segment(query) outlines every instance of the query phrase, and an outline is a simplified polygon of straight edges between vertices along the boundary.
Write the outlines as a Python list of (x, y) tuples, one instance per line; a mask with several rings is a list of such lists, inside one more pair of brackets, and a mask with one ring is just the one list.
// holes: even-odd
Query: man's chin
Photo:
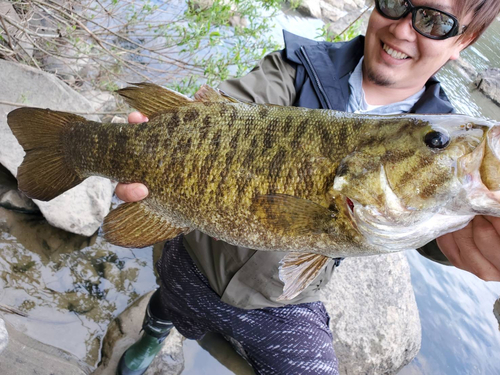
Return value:
[(366, 79), (372, 83), (379, 86), (387, 87), (391, 86), (395, 84), (395, 82), (385, 75), (378, 73), (377, 73), (370, 69), (368, 69), (366, 75)]

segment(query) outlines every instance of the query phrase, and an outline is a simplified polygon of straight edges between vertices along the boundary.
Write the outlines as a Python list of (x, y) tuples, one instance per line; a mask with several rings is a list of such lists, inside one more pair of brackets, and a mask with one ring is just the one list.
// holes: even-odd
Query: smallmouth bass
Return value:
[(144, 247), (196, 229), (232, 244), (267, 251), (289, 251), (280, 268), (280, 276), (285, 283), (283, 299), (292, 299), (312, 281), (330, 258), (369, 255), (417, 248), (443, 234), (462, 228), (477, 214), (500, 216), (500, 126), (496, 123), (460, 115), (404, 115), (382, 116), (353, 114), (335, 111), (241, 103), (206, 86), (202, 87), (193, 100), (173, 91), (150, 84), (139, 84), (118, 91), (131, 105), (149, 118), (149, 122), (140, 124), (101, 124), (73, 114), (32, 108), (20, 108), (8, 114), (8, 125), (27, 153), (18, 171), (19, 188), (32, 199), (49, 200), (82, 182), (88, 176), (99, 175), (126, 183), (141, 182), (148, 187), (151, 194), (141, 202), (125, 203), (109, 213), (103, 224), (104, 235), (109, 242), (126, 247)]

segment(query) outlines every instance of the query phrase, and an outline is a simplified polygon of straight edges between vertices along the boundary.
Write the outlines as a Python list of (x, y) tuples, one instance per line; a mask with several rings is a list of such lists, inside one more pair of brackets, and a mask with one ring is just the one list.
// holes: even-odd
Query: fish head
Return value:
[(358, 147), (340, 162), (334, 182), (334, 190), (344, 196), (352, 221), (366, 238), (390, 249), (407, 249), (419, 247), (440, 235), (463, 227), (477, 214), (500, 216), (500, 124), (462, 115), (407, 115), (403, 116), (388, 116), (376, 126), (369, 127)]

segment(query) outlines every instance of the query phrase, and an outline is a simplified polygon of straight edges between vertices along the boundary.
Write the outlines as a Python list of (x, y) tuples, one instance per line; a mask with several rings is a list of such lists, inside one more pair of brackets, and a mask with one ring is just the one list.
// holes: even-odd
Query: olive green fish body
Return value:
[(94, 174), (123, 182), (142, 182), (149, 188), (149, 196), (140, 202), (122, 204), (106, 216), (103, 228), (105, 238), (119, 246), (142, 247), (197, 229), (232, 244), (267, 251), (289, 251), (280, 268), (280, 277), (285, 283), (283, 299), (292, 298), (311, 282), (330, 258), (375, 254), (416, 248), (443, 234), (463, 227), (477, 214), (500, 216), (500, 125), (491, 122), (460, 115), (404, 115), (382, 116), (351, 114), (334, 111), (242, 103), (204, 86), (192, 99), (151, 84), (141, 84), (118, 91), (128, 102), (149, 118), (149, 122), (138, 124), (100, 124), (72, 114), (31, 108), (18, 109), (8, 114), (8, 124), (27, 154), (18, 171), (19, 188), (32, 198), (50, 200)]
[[(189, 106), (166, 112), (143, 124), (124, 124), (76, 123), (69, 129), (64, 140), (64, 152), (74, 169), (83, 177), (98, 175), (124, 182), (143, 182), (149, 187), (150, 195), (146, 201), (157, 208), (174, 226), (195, 228), (236, 244), (264, 250), (283, 250), (302, 249), (330, 254), (334, 244), (341, 255), (340, 246), (351, 246), (362, 239), (344, 235), (351, 230), (352, 225), (337, 204), (332, 193), (333, 180), (340, 160), (354, 148), (357, 135), (363, 128), (357, 117), (347, 121), (331, 111), (315, 111), (302, 108), (252, 105), (235, 103), (197, 103)], [(325, 223), (324, 233), (297, 233), (305, 230), (288, 225), (285, 231), (267, 226), (259, 217), (254, 199), (267, 196), (282, 200), (307, 200), (324, 208), (330, 221)]]

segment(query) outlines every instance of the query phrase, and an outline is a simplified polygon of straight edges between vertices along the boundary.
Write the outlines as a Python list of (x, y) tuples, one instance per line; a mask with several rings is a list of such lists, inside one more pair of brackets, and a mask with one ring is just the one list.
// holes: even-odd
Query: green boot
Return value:
[(163, 342), (168, 335), (173, 326), (172, 322), (156, 318), (151, 312), (151, 303), (155, 298), (159, 298), (158, 289), (153, 295), (147, 307), (142, 328), (143, 332), (142, 336), (139, 340), (126, 350), (120, 359), (117, 369), (116, 375), (142, 375), (147, 369), (157, 354), (163, 346)]

